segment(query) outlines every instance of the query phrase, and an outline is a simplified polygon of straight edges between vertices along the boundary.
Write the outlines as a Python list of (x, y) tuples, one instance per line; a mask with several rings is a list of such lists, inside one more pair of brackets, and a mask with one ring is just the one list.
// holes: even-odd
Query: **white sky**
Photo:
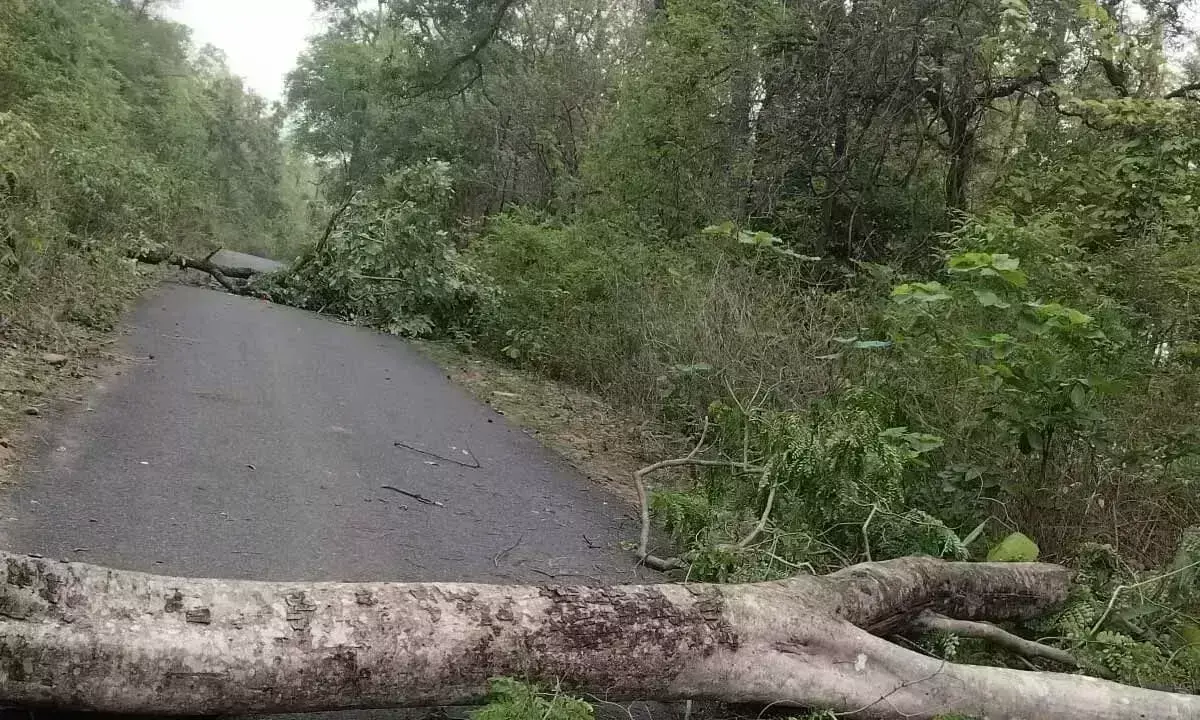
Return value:
[(163, 11), (167, 17), (190, 26), (193, 32), (192, 38), (197, 48), (210, 44), (224, 51), (231, 70), (244, 78), (249, 87), (270, 101), (283, 99), (285, 75), (293, 68), (297, 57), (306, 48), (306, 38), (321, 29), (310, 0), (176, 0)]

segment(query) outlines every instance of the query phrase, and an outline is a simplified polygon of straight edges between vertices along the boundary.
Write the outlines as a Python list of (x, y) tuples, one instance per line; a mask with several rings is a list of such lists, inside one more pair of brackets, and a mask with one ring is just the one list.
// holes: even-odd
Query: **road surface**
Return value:
[(631, 508), (599, 489), (519, 429), (451, 383), (440, 369), (401, 340), (297, 310), (200, 288), (168, 284), (144, 301), (130, 320), (132, 331), (122, 352), (130, 358), (81, 405), (71, 405), (42, 419), (39, 448), (2, 495), (0, 531), (6, 549), (164, 574), (283, 580), (401, 580), (566, 583), (638, 581), (647, 578), (618, 543), (637, 537)]
[(213, 256), (211, 262), (223, 267), (247, 267), (259, 272), (268, 273), (284, 268), (283, 263), (253, 255), (222, 249)]

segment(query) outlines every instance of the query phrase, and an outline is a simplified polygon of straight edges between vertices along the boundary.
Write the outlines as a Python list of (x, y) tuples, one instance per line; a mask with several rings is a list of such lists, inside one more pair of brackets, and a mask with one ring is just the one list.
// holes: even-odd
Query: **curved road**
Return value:
[(637, 535), (631, 509), (592, 484), (526, 434), (452, 384), (439, 368), (400, 340), (296, 310), (199, 288), (167, 284), (139, 306), (123, 353), (131, 357), (81, 405), (48, 414), (40, 431), (41, 448), (6, 491), (0, 540), (7, 549), (164, 574), (288, 580), (420, 580), (567, 583), (638, 581), (640, 572), (618, 544)]

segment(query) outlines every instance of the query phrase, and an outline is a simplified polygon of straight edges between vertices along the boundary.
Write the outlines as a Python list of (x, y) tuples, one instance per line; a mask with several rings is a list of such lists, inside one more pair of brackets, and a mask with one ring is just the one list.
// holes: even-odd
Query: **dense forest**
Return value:
[(88, 322), (109, 323), (134, 270), (125, 256), (166, 243), (194, 251), (233, 245), (269, 254), (281, 251), (281, 242), (304, 231), (311, 191), (304, 187), (305, 164), (289, 156), (279, 137), (285, 115), (248, 91), (226, 67), (219, 51), (191, 47), (185, 27), (153, 18), (154, 3), (95, 0), (7, 0), (0, 5), (0, 314), (18, 325), (31, 309), (51, 309)]
[[(126, 257), (141, 246), (236, 247), (295, 260), (288, 271), (255, 283), (276, 300), (339, 315), (395, 334), (441, 338), (587, 390), (702, 441), (709, 464), (688, 481), (663, 484), (651, 504), (693, 579), (749, 582), (915, 553), (962, 559), (1052, 559), (1079, 570), (1072, 603), (1028, 632), (1068, 649), (1086, 671), (1136, 684), (1200, 691), (1200, 498), (1200, 373), (1200, 62), (1192, 8), (1170, 0), (870, 0), (798, 2), (794, 0), (316, 0), (325, 23), (289, 77), (286, 106), (269, 108), (231, 76), (216, 53), (190, 47), (185, 30), (156, 16), (153, 3), (103, 0), (8, 0), (0, 13), (0, 315), (53, 291), (96, 308), (131, 269)], [(924, 651), (968, 662), (1017, 662), (945, 632), (927, 637)]]

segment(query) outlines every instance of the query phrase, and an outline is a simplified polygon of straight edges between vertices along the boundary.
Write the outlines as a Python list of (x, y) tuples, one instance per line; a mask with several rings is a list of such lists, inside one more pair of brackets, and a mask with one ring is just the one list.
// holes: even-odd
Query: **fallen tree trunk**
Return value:
[(133, 259), (146, 264), (164, 264), (176, 266), (185, 269), (196, 269), (207, 273), (228, 291), (237, 294), (246, 294), (246, 284), (233, 283), (232, 279), (247, 280), (260, 273), (250, 268), (223, 266), (211, 262), (212, 255), (203, 259), (192, 258), (167, 250), (159, 250), (135, 255)]
[(829, 707), (861, 717), (929, 718), (948, 712), (983, 718), (1200, 718), (1200, 697), (1144, 690), (1080, 676), (957, 665), (921, 655), (877, 637), (909, 628), (926, 613), (963, 620), (1007, 620), (1037, 616), (1065, 598), (1069, 571), (1045, 564), (962, 564), (918, 557), (860, 565), (826, 576), (747, 585), (666, 585), (599, 587), (545, 587), (428, 583), (401, 584), (283, 583), (170, 578), (0, 553), (0, 703), (19, 706), (167, 715), (283, 712), (468, 704), (483, 696), (489, 677), (504, 675), (554, 682), (609, 699), (710, 699), (741, 703)]

